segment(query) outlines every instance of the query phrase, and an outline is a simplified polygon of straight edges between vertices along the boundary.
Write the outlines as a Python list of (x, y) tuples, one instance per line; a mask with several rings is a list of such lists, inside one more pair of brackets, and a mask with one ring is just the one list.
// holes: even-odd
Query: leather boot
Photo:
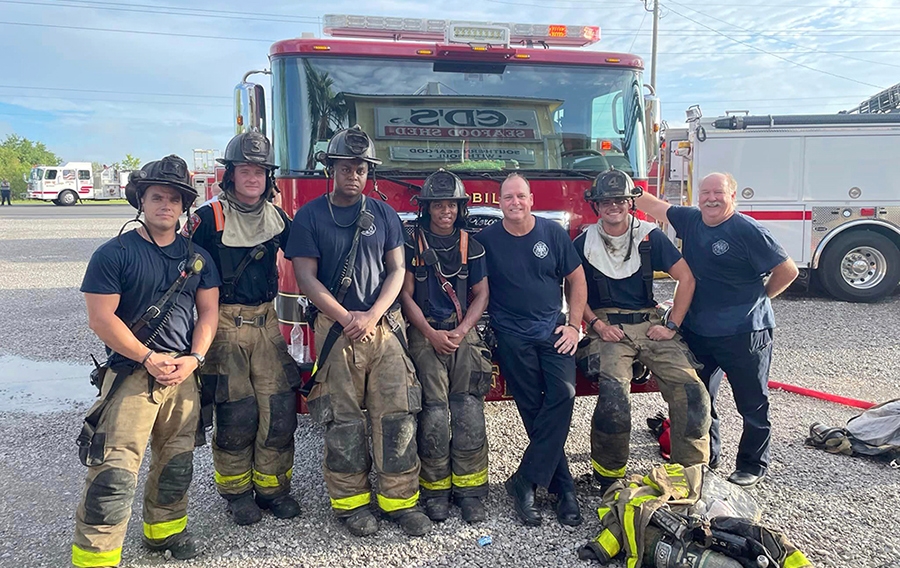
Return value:
[(266, 510), (270, 510), (275, 517), (281, 519), (289, 519), (300, 515), (301, 509), (297, 501), (288, 494), (283, 494), (273, 498), (269, 498), (257, 494), (255, 500), (260, 509)]
[(396, 522), (407, 535), (412, 536), (423, 536), (431, 531), (433, 526), (431, 520), (417, 507), (413, 507), (390, 513), (388, 516), (392, 521)]
[(169, 550), (173, 558), (180, 560), (185, 560), (193, 558), (199, 554), (191, 535), (186, 530), (181, 532), (159, 540), (152, 540), (145, 536), (142, 536), (143, 545), (148, 549), (152, 551), (164, 552), (165, 550)]
[(583, 519), (575, 491), (570, 491), (559, 494), (557, 505), (557, 515), (558, 521), (562, 524), (570, 526), (577, 526), (583, 523)]
[(425, 513), (432, 522), (441, 522), (447, 520), (450, 515), (450, 509), (449, 496), (445, 495), (439, 495), (425, 499)]
[(364, 505), (354, 510), (349, 516), (342, 519), (349, 532), (355, 536), (360, 537), (373, 535), (377, 532), (379, 527), (378, 522), (368, 505)]
[(486, 510), (480, 497), (469, 496), (471, 497), (461, 497), (456, 499), (456, 503), (459, 507), (461, 511), (461, 515), (464, 521), (470, 524), (483, 521), (487, 519)]
[(537, 526), (541, 525), (542, 520), (539, 512), (535, 505), (535, 486), (524, 478), (519, 472), (515, 472), (507, 481), (505, 485), (509, 495), (513, 497), (513, 502), (515, 511), (522, 522), (528, 526)]
[(260, 508), (254, 500), (252, 490), (238, 495), (226, 495), (224, 496), (228, 502), (227, 508), (227, 512), (232, 515), (234, 522), (241, 526), (250, 525), (259, 522), (262, 518), (262, 514)]

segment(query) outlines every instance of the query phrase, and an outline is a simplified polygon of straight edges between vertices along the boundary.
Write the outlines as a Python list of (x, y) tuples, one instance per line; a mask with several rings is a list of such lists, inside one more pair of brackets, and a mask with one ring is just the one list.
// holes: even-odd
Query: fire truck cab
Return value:
[[(301, 38), (277, 42), (270, 48), (272, 120), (269, 125), (262, 86), (244, 81), (235, 88), (236, 134), (253, 128), (269, 135), (274, 142), (282, 207), (290, 217), (306, 203), (330, 191), (330, 181), (315, 157), (337, 131), (358, 123), (373, 139), (382, 163), (364, 191), (391, 204), (411, 232), (417, 209), (415, 198), (425, 177), (441, 167), (455, 172), (464, 180), (470, 200), (470, 219), (473, 227), (483, 227), (502, 218), (498, 205), (498, 186), (512, 170), (527, 174), (533, 191), (535, 213), (558, 221), (574, 236), (597, 218), (582, 197), (596, 175), (612, 166), (628, 173), (646, 190), (649, 156), (654, 154), (659, 122), (657, 100), (644, 94), (641, 57), (579, 48), (599, 41), (599, 27), (585, 26), (502, 24), (341, 15), (326, 15), (323, 25), (328, 38)], [(303, 300), (290, 263), (282, 262), (276, 309), (285, 334), (293, 339), (292, 352), (307, 360), (312, 340), (297, 299)], [(502, 398), (506, 391), (499, 376), (488, 399)], [(581, 384), (579, 390), (589, 392), (592, 386)]]
[(767, 116), (733, 115), (704, 120), (698, 106), (688, 110), (688, 128), (666, 130), (665, 193), (670, 202), (696, 205), (695, 189), (703, 177), (713, 172), (729, 172), (736, 178), (738, 210), (769, 228), (801, 270), (801, 281), (817, 280), (830, 295), (848, 302), (874, 302), (892, 293), (900, 282), (900, 179), (896, 174), (897, 153), (900, 148), (900, 114), (858, 114)]

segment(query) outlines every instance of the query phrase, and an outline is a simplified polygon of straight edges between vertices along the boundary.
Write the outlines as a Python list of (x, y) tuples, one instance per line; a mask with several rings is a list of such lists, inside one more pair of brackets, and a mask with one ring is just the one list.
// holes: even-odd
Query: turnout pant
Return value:
[(575, 360), (573, 356), (560, 354), (553, 345), (560, 335), (555, 334), (544, 340), (529, 340), (495, 330), (498, 343), (498, 356), (500, 367), (508, 388), (513, 397), (529, 438), (529, 444), (525, 451), (518, 471), (527, 481), (547, 488), (550, 493), (561, 493), (574, 491), (574, 485), (565, 454), (564, 447), (569, 431), (574, 406), (575, 388)]
[[(136, 489), (138, 472), (149, 438), (151, 449), (151, 458), (148, 477), (144, 488), (143, 517), (143, 534), (147, 539), (158, 541), (186, 530), (188, 491), (193, 472), (192, 457), (199, 416), (199, 398), (196, 378), (192, 376), (177, 386), (163, 386), (154, 381), (149, 392), (150, 378), (146, 369), (140, 368), (127, 377), (110, 399), (99, 421), (94, 439), (97, 444), (97, 434), (105, 435), (103, 464), (89, 467), (80, 504), (76, 512), (76, 524), (71, 563), (80, 567), (116, 566), (120, 563), (122, 547)], [(104, 377), (102, 397), (106, 397), (116, 375), (109, 369)]]
[(609, 325), (608, 313), (648, 313), (649, 321), (633, 324), (617, 325), (626, 335), (620, 342), (603, 342), (594, 330), (589, 331), (590, 343), (576, 353), (576, 359), (587, 378), (598, 381), (598, 396), (591, 427), (591, 461), (594, 471), (603, 478), (624, 478), (630, 450), (630, 438), (632, 423), (630, 395), (633, 361), (640, 361), (652, 372), (669, 407), (671, 446), (671, 461), (686, 466), (709, 462), (710, 399), (707, 391), (697, 374), (691, 353), (678, 335), (668, 341), (653, 341), (646, 334), (651, 326), (663, 324), (658, 316), (649, 310), (623, 310), (611, 308), (594, 310), (595, 315)]
[(743, 432), (739, 444), (736, 462), (736, 470), (756, 475), (763, 475), (768, 469), (771, 426), (769, 417), (768, 382), (773, 346), (773, 329), (766, 329), (723, 337), (704, 337), (685, 331), (685, 338), (692, 351), (703, 367), (700, 371), (700, 377), (708, 389), (711, 398), (710, 459), (717, 462), (721, 452), (718, 414), (715, 405), (724, 372), (732, 389), (737, 409), (743, 419)]
[(470, 330), (454, 353), (447, 355), (438, 354), (419, 329), (409, 327), (410, 350), (422, 388), (422, 410), (418, 416), (418, 448), (421, 465), (419, 480), (424, 498), (452, 493), (456, 496), (486, 496), (488, 491), (488, 447), (485, 428), (484, 399), (492, 384), (493, 370), (491, 353), (474, 329)]
[[(378, 323), (373, 337), (365, 341), (352, 341), (342, 332), (324, 361), (317, 361), (316, 382), (307, 401), (311, 417), (325, 427), (323, 471), (333, 510), (339, 516), (349, 516), (354, 510), (371, 503), (371, 491), (368, 476), (373, 460), (377, 479), (376, 495), (379, 508), (388, 513), (414, 507), (419, 499), (418, 478), (420, 468), (416, 439), (416, 415), (421, 409), (421, 388), (416, 378), (413, 365), (392, 328), (405, 335), (405, 323), (398, 309), (391, 309)], [(315, 323), (316, 352), (321, 353), (323, 344), (333, 323), (332, 319), (320, 312)], [(374, 456), (370, 456), (368, 441), (370, 428)]]
[(289, 492), (294, 455), (294, 434), (297, 424), (295, 387), (300, 384), (299, 372), (295, 362), (288, 352), (271, 302), (259, 306), (227, 305), (220, 306), (218, 328), (201, 376), (205, 389), (215, 391), (215, 430), (212, 447), (217, 490), (224, 496), (242, 494), (253, 489), (263, 498), (273, 498)]

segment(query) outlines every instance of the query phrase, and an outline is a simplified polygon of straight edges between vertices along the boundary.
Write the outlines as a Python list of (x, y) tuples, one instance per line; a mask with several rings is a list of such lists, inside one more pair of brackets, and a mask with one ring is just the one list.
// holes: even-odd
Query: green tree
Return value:
[(57, 155), (47, 149), (43, 143), (32, 141), (14, 134), (10, 134), (0, 144), (0, 179), (8, 179), (11, 185), (13, 197), (23, 197), (26, 189), (26, 183), (23, 179), (23, 175), (29, 174), (32, 167), (36, 165), (59, 165), (62, 161)]
[(121, 169), (130, 171), (139, 169), (142, 163), (140, 159), (130, 154), (126, 154), (125, 158), (120, 162), (118, 163), (120, 168)]

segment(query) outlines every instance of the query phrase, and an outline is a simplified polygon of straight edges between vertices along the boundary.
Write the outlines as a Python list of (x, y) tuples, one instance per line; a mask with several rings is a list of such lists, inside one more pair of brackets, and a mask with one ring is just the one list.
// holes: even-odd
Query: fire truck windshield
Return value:
[(373, 137), (383, 169), (419, 171), (444, 167), (455, 170), (479, 171), (504, 169), (601, 171), (613, 166), (639, 178), (646, 177), (647, 164), (641, 77), (640, 71), (628, 68), (579, 65), (542, 65), (519, 61), (498, 63), (307, 56), (281, 56), (272, 61), (274, 114), (282, 127), (274, 133), (281, 176), (322, 168), (314, 159), (315, 152), (325, 149), (335, 131), (357, 123)]

